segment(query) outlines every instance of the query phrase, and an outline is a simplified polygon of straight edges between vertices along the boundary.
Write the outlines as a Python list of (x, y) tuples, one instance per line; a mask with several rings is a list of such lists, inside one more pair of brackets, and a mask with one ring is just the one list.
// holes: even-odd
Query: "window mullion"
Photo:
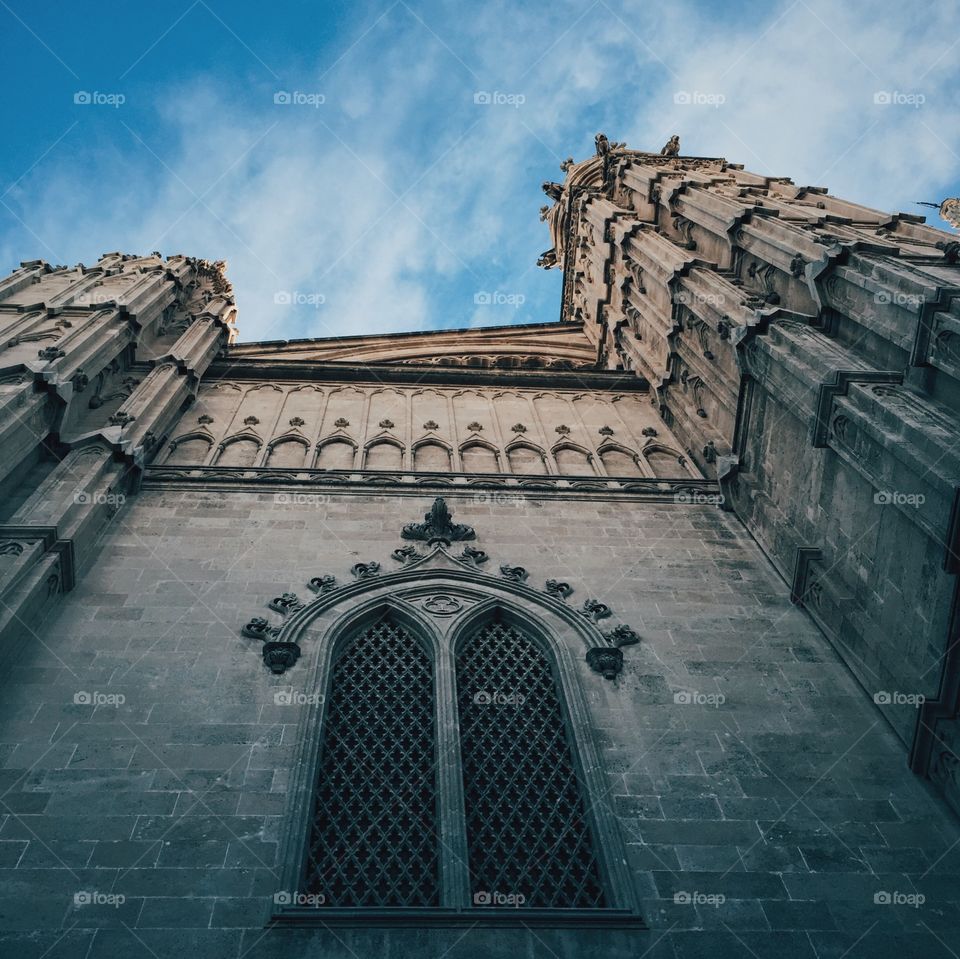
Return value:
[(436, 741), (437, 761), (438, 812), (440, 829), (441, 883), (441, 904), (446, 907), (463, 908), (469, 906), (470, 888), (463, 791), (452, 649), (444, 642), (436, 665), (437, 727)]

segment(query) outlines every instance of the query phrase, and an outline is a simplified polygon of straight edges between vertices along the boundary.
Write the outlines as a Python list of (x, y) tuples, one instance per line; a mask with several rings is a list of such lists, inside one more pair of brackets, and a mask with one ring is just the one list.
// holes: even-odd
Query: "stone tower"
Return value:
[(914, 216), (883, 214), (716, 159), (629, 150), (598, 134), (596, 157), (564, 164), (564, 183), (545, 183), (552, 244), (540, 264), (564, 270), (560, 322), (428, 333), (234, 344), (236, 303), (222, 264), (185, 257), (106, 255), (92, 268), (28, 262), (0, 283), (0, 474), (0, 943), (11, 955), (260, 957), (691, 956), (937, 956), (960, 929), (957, 726), (956, 573), (958, 242)]

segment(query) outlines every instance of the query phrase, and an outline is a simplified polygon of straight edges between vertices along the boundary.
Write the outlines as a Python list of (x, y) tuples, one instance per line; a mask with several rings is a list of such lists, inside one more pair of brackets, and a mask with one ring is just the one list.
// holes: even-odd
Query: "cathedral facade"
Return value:
[(960, 547), (960, 243), (912, 215), (883, 213), (718, 159), (631, 150), (598, 135), (596, 156), (563, 164), (564, 181), (544, 183), (551, 244), (539, 263), (564, 271), (559, 320), (528, 326), (235, 344), (236, 304), (222, 262), (106, 253), (94, 267), (27, 262), (1, 282), (0, 632), (6, 661), (0, 698), (0, 945), (15, 956), (379, 957), (947, 956), (960, 931), (960, 668), (956, 585)]

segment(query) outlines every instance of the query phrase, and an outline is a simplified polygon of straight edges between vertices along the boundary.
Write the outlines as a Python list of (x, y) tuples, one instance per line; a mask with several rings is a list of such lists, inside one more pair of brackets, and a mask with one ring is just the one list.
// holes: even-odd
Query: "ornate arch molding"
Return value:
[(321, 647), (323, 635), (341, 631), (370, 609), (394, 609), (416, 622), (436, 620), (436, 634), (447, 640), (462, 621), (498, 609), (533, 624), (544, 618), (554, 624), (543, 640), (555, 648), (557, 644), (550, 636), (563, 638), (563, 647), (570, 653), (582, 646), (589, 667), (611, 681), (619, 675), (623, 664), (623, 647), (637, 644), (641, 638), (625, 623), (607, 632), (598, 623), (612, 615), (610, 608), (598, 600), (587, 598), (579, 608), (565, 601), (574, 590), (568, 584), (549, 579), (542, 591), (527, 583), (528, 573), (524, 568), (502, 564), (499, 577), (482, 571), (468, 548), (461, 557), (453, 555), (443, 543), (434, 545), (428, 556), (408, 547), (396, 550), (393, 556), (405, 564), (397, 571), (380, 576), (379, 563), (357, 563), (352, 571), (356, 581), (338, 587), (333, 576), (315, 577), (308, 586), (318, 593), (317, 598), (303, 603), (295, 593), (287, 592), (269, 602), (269, 608), (285, 616), (282, 625), (272, 625), (264, 616), (251, 619), (242, 630), (243, 636), (264, 641), (263, 659), (271, 671), (279, 674), (295, 664), (302, 654), (302, 642)]
[[(526, 569), (503, 564), (497, 573), (480, 568), (489, 559), (483, 551), (468, 544), (459, 555), (452, 542), (473, 539), (473, 529), (453, 522), (441, 499), (421, 524), (408, 524), (403, 533), (412, 542), (394, 551), (395, 570), (382, 574), (376, 562), (354, 564), (352, 581), (339, 586), (331, 574), (310, 580), (316, 597), (305, 603), (289, 592), (271, 601), (270, 608), (285, 615), (281, 626), (247, 624), (246, 635), (267, 640), (267, 646), (303, 648), (304, 669), (296, 692), (278, 694), (302, 706), (283, 851), (282, 896), (275, 896), (269, 922), (335, 925), (489, 925), (512, 926), (642, 928), (634, 882), (626, 863), (619, 826), (605, 798), (609, 790), (585, 697), (578, 659), (584, 649), (593, 670), (603, 672), (590, 658), (599, 650), (623, 658), (619, 647), (639, 640), (628, 626), (605, 632), (600, 624), (612, 614), (605, 604), (590, 598), (579, 608), (568, 601), (574, 590), (569, 584), (550, 579), (541, 590), (530, 584)], [(339, 656), (356, 637), (387, 617), (423, 648), (434, 665), (438, 807), (441, 854), (441, 906), (390, 908), (310, 908), (299, 903), (301, 885), (308, 861), (307, 842), (314, 821), (316, 784), (326, 729), (325, 707), (333, 692), (332, 679)], [(457, 684), (459, 647), (493, 621), (516, 627), (543, 651), (554, 677), (604, 892), (604, 905), (590, 908), (477, 908), (470, 887)]]

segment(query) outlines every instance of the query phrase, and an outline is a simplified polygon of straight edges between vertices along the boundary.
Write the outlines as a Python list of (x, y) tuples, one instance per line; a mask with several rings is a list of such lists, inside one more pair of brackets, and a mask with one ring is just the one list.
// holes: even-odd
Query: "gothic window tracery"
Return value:
[(386, 617), (353, 638), (338, 654), (333, 670), (308, 854), (306, 891), (330, 907), (438, 906), (440, 892), (434, 721), (433, 666), (424, 648), (405, 630)]
[(458, 631), (455, 627), (435, 651), (417, 636), (421, 627), (382, 609), (333, 642), (309, 812), (299, 895), (309, 896), (319, 915), (362, 915), (409, 907), (428, 917), (431, 910), (452, 911), (479, 921), (503, 908), (572, 912), (587, 917), (612, 908), (598, 854), (577, 745), (569, 723), (566, 695), (552, 654), (518, 617), (495, 608)]

